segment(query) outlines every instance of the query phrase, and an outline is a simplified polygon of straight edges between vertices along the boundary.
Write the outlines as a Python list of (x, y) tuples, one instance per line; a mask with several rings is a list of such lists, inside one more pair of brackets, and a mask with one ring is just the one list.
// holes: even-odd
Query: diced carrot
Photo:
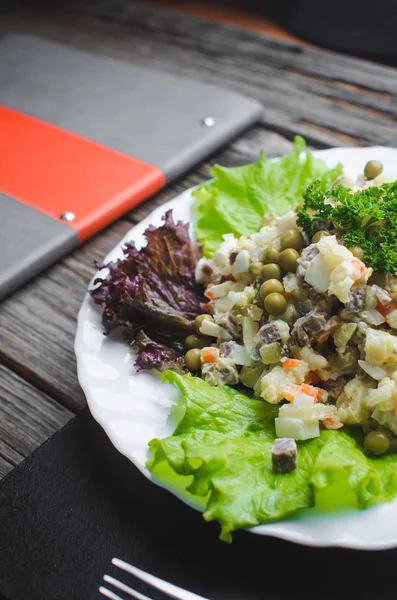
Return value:
[(287, 301), (292, 300), (294, 297), (292, 292), (284, 292), (284, 294), (283, 294)]
[(315, 387), (305, 383), (302, 383), (299, 387), (299, 392), (312, 397), (313, 397), (316, 402), (318, 397), (321, 392), (320, 388)]
[(309, 396), (314, 398), (315, 402), (316, 402), (318, 398), (322, 391), (320, 389), (304, 383), (299, 385), (295, 384), (289, 384), (282, 392), (285, 399), (293, 403), (296, 394), (301, 393)]
[(354, 267), (359, 271), (360, 277), (363, 275), (366, 270), (366, 267), (364, 263), (357, 258), (355, 257), (350, 260), (350, 265)]
[(329, 393), (325, 390), (320, 388), (320, 392), (317, 399), (317, 402), (324, 403), (326, 403), (328, 399), (329, 395)]
[(342, 427), (343, 427), (343, 423), (342, 423), (337, 415), (333, 415), (335, 416), (325, 418), (322, 422), (326, 428), (327, 429), (338, 429)]
[(282, 363), (283, 368), (287, 370), (293, 369), (298, 367), (301, 363), (302, 361), (298, 359), (288, 358), (286, 358)]
[(319, 378), (318, 374), (313, 371), (309, 371), (305, 378), (305, 383), (308, 384), (315, 384), (319, 382), (320, 380), (320, 376)]
[(377, 311), (384, 317), (385, 317), (391, 312), (397, 308), (397, 304), (393, 302), (391, 302), (385, 305), (383, 305), (379, 302), (378, 301), (376, 308)]
[(213, 299), (210, 289), (207, 288), (204, 293), (204, 296), (210, 300), (212, 300)]
[(210, 347), (206, 347), (201, 350), (200, 354), (201, 364), (203, 365), (207, 363), (215, 363), (219, 356), (219, 350), (216, 348)]
[(291, 402), (293, 402), (295, 395), (299, 390), (300, 385), (299, 387), (297, 384), (289, 384), (283, 391), (282, 393), (285, 399)]

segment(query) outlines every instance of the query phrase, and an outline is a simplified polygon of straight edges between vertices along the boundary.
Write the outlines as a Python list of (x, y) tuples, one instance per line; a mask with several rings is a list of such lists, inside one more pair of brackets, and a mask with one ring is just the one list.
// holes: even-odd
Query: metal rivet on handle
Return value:
[(66, 221), (70, 222), (74, 220), (76, 217), (76, 216), (73, 212), (67, 211), (60, 216), (60, 219)]
[(206, 117), (202, 119), (202, 124), (206, 126), (207, 127), (213, 127), (215, 124), (215, 120), (211, 117)]

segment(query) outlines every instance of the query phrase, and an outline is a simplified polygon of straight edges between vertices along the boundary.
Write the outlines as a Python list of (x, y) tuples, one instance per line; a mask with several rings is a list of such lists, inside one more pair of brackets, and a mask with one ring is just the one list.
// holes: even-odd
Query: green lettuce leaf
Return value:
[[(230, 543), (232, 532), (239, 528), (250, 527), (291, 516), (301, 509), (316, 507), (321, 510), (364, 508), (380, 502), (392, 500), (397, 491), (397, 455), (373, 459), (366, 457), (353, 437), (341, 431), (323, 431), (319, 438), (298, 443), (298, 468), (290, 473), (275, 476), (271, 467), (271, 450), (275, 437), (274, 420), (279, 408), (251, 398), (228, 386), (212, 387), (200, 378), (166, 371), (162, 380), (178, 387), (186, 407), (185, 415), (172, 436), (162, 440), (154, 439), (149, 444), (151, 457), (146, 464), (155, 477), (179, 493), (184, 487), (190, 500), (203, 507), (206, 521), (218, 520), (221, 527), (221, 539)], [(178, 484), (176, 475), (182, 476)]]
[(258, 162), (235, 168), (228, 168), (216, 165), (211, 170), (214, 179), (208, 183), (201, 185), (193, 194), (195, 198), (193, 210), (196, 237), (204, 247), (204, 256), (211, 256), (222, 241), (222, 236), (227, 233), (232, 233), (237, 237), (250, 234), (260, 229), (263, 216), (268, 211), (280, 216), (302, 203), (302, 193), (314, 180), (321, 179), (325, 191), (342, 172), (342, 165), (328, 170), (323, 160), (317, 159), (309, 152), (302, 156), (306, 146), (304, 139), (296, 136), (292, 152), (275, 161), (267, 158), (262, 151)]

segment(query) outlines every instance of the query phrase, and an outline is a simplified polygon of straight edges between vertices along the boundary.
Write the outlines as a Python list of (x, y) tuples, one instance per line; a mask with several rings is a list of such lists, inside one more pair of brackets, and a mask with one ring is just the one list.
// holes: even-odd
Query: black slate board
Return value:
[(213, 600), (270, 600), (306, 598), (355, 598), (377, 600), (395, 597), (395, 569), (397, 551), (373, 552), (308, 548), (243, 532), (236, 533), (231, 546), (218, 541), (218, 525), (205, 523), (200, 514), (181, 502), (167, 491), (152, 484), (126, 459), (115, 450), (101, 429), (85, 409), (5, 478), (0, 487), (0, 592), (6, 600), (41, 600), (100, 599), (98, 588), (104, 573), (117, 571), (110, 566), (111, 557), (117, 556), (161, 577)]

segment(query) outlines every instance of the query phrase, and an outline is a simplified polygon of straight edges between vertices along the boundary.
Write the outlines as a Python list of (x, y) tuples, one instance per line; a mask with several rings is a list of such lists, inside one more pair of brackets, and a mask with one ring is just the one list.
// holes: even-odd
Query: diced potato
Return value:
[(241, 237), (238, 242), (237, 246), (240, 248), (247, 250), (251, 254), (254, 250), (255, 252), (255, 242), (250, 238), (245, 237), (247, 236), (241, 236)]
[(276, 418), (275, 421), (276, 433), (277, 437), (283, 437), (292, 438), (296, 440), (304, 440), (318, 437), (320, 433), (319, 425), (318, 421), (304, 421), (298, 418)]
[(377, 327), (385, 322), (385, 317), (378, 311), (373, 309), (371, 310), (366, 310), (362, 312), (361, 312), (360, 316), (362, 320), (368, 324), (369, 326), (373, 326)]
[(351, 424), (364, 425), (371, 415), (372, 409), (368, 404), (368, 394), (370, 390), (376, 386), (375, 382), (364, 381), (356, 378), (354, 378), (346, 384), (344, 390), (338, 399), (336, 404), (337, 408), (337, 413), (339, 417), (344, 424)]
[(236, 365), (245, 366), (250, 366), (251, 364), (250, 354), (248, 352), (245, 346), (238, 344), (234, 342), (231, 342), (231, 351), (229, 356), (228, 354), (228, 358), (233, 361)]
[(200, 258), (196, 265), (195, 274), (196, 281), (199, 283), (208, 284), (211, 280), (211, 276), (213, 271), (210, 259)]
[(245, 287), (241, 284), (230, 281), (226, 281), (220, 284), (214, 285), (208, 288), (208, 293), (213, 299), (217, 299), (225, 296), (231, 291), (237, 292), (242, 291)]
[(288, 341), (290, 336), (288, 324), (284, 321), (280, 319), (273, 321), (273, 322), (276, 326), (277, 324), (278, 331), (279, 331), (282, 343), (284, 344)]
[(250, 261), (250, 254), (247, 249), (242, 249), (238, 253), (234, 263), (233, 262), (232, 271), (233, 275), (238, 275), (242, 273), (247, 273), (249, 269)]
[(397, 329), (397, 309), (396, 309), (392, 311), (386, 316), (386, 322), (387, 320), (388, 325), (394, 329)]
[(358, 363), (361, 368), (371, 377), (376, 380), (382, 380), (386, 375), (386, 371), (380, 367), (378, 367), (371, 365), (365, 361), (361, 360), (358, 360)]
[(282, 233), (285, 231), (297, 228), (297, 224), (296, 223), (297, 219), (297, 215), (294, 211), (290, 211), (285, 214), (285, 215), (276, 218), (276, 223), (280, 233)]
[(212, 321), (208, 319), (203, 319), (203, 320), (200, 327), (200, 333), (211, 337), (220, 338), (222, 333), (222, 328), (218, 325)]
[(339, 244), (338, 243), (335, 236), (323, 236), (319, 241), (317, 245), (320, 252), (324, 257), (327, 264), (331, 266), (334, 270), (341, 262), (350, 260), (353, 256), (351, 252), (344, 246)]
[(248, 317), (243, 317), (242, 327), (244, 345), (250, 353), (254, 347), (255, 343), (255, 337), (259, 330), (259, 324)]
[[(297, 392), (293, 400), (293, 405), (296, 407), (305, 406), (305, 407), (309, 406), (313, 407), (315, 404), (315, 399), (314, 397), (307, 394), (301, 392)], [(280, 410), (281, 412), (281, 407)]]
[(397, 337), (383, 331), (369, 328), (367, 332), (365, 345), (364, 348), (366, 357), (366, 361), (370, 364), (377, 366), (381, 366), (387, 363), (397, 363)]
[(279, 418), (296, 418), (301, 419), (304, 421), (322, 420), (326, 418), (329, 418), (335, 415), (335, 407), (332, 405), (325, 405), (321, 403), (303, 406), (304, 405), (296, 405), (295, 401), (291, 404), (285, 404), (280, 407), (279, 414)]
[(233, 301), (227, 296), (216, 301), (215, 308), (215, 314), (219, 314), (229, 312), (233, 307)]
[(295, 383), (295, 379), (292, 373), (285, 372), (280, 366), (276, 366), (268, 373), (263, 376), (260, 381), (260, 385), (261, 391), (260, 395), (263, 399), (272, 404), (278, 403), (284, 398), (283, 391), (289, 384)]
[(255, 291), (253, 287), (246, 286), (243, 291), (235, 292), (233, 291), (229, 292), (228, 297), (233, 303), (233, 305), (242, 306), (246, 306), (253, 303), (255, 295)]
[(310, 369), (308, 363), (304, 360), (303, 360), (299, 354), (298, 361), (296, 364), (291, 364), (292, 360), (296, 361), (296, 359), (290, 359), (286, 358), (282, 360), (282, 365), (285, 370), (293, 374), (295, 379), (295, 383), (300, 384), (304, 382), (307, 375)]
[(312, 259), (306, 271), (305, 276), (305, 281), (310, 285), (318, 292), (323, 293), (327, 291), (330, 283), (330, 277), (333, 267), (326, 264), (322, 255), (318, 255), (313, 259)]
[(397, 417), (394, 411), (395, 410), (383, 411), (380, 407), (376, 407), (372, 414), (372, 418), (376, 420), (379, 424), (387, 427), (397, 436)]
[(305, 347), (301, 351), (301, 355), (303, 360), (308, 364), (309, 370), (313, 370), (322, 369), (326, 368), (329, 364), (327, 359), (317, 352), (312, 349), (313, 348)]
[(375, 310), (378, 302), (376, 287), (370, 286), (366, 286), (365, 289), (365, 306), (366, 310)]
[(236, 249), (238, 240), (231, 234), (225, 234), (223, 237), (224, 241), (219, 248), (213, 255), (211, 265), (214, 269), (217, 274), (223, 275), (227, 275), (231, 273), (230, 254), (232, 251)]
[(280, 407), (279, 414), (279, 418), (284, 418), (301, 419), (304, 421), (311, 421), (318, 420), (318, 419), (314, 403), (310, 406), (297, 406), (293, 403), (289, 404), (285, 404)]
[(384, 377), (376, 389), (371, 389), (368, 393), (368, 402), (369, 406), (373, 407), (378, 406), (383, 410), (387, 411), (390, 410), (394, 410), (395, 406), (395, 402), (397, 397), (397, 386), (395, 382), (388, 377)]
[(334, 270), (331, 275), (331, 281), (328, 289), (328, 293), (334, 295), (342, 302), (346, 303), (349, 299), (349, 295), (351, 288), (355, 281), (352, 277), (347, 276), (345, 267), (343, 263)]

